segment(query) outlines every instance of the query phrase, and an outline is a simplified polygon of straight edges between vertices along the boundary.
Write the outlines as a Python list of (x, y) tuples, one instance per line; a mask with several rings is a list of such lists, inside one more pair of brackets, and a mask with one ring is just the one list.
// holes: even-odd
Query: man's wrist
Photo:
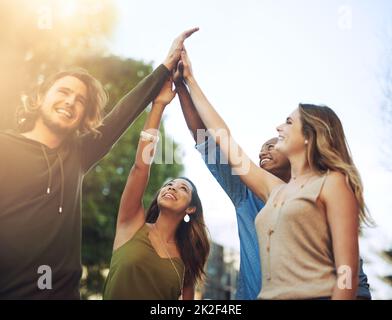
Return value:
[(173, 70), (174, 66), (174, 64), (170, 59), (166, 59), (162, 64), (170, 71)]

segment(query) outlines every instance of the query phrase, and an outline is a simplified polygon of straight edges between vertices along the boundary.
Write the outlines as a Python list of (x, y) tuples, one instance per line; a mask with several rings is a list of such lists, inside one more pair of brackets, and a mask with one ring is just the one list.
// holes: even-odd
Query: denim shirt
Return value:
[[(235, 208), (237, 220), (240, 245), (240, 267), (237, 286), (236, 297), (237, 300), (253, 300), (257, 298), (262, 286), (259, 250), (257, 235), (254, 221), (256, 216), (264, 206), (264, 202), (255, 195), (240, 179), (238, 175), (232, 174), (232, 170), (226, 158), (222, 155), (219, 146), (215, 142), (211, 136), (206, 142), (196, 145), (196, 149), (200, 152), (207, 167), (214, 177), (231, 200)], [(363, 270), (363, 262), (360, 257), (359, 268), (359, 280), (357, 296), (366, 299), (371, 299), (367, 277)]]

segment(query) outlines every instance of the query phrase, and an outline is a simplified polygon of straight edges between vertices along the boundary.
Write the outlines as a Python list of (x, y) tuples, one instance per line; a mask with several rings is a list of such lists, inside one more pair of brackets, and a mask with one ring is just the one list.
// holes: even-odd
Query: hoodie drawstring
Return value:
[(61, 176), (61, 189), (60, 198), (59, 213), (62, 213), (63, 206), (64, 188), (64, 175), (63, 162), (61, 157), (59, 153), (56, 152), (58, 160), (59, 160)]
[[(64, 192), (64, 173), (63, 162), (61, 157), (57, 151), (56, 155), (59, 161), (61, 177), (61, 183), (60, 198), (60, 202), (58, 210), (58, 213), (62, 213), (63, 208)], [(50, 194), (51, 190), (52, 178), (52, 171), (48, 157), (44, 146), (42, 145), (41, 144), (41, 149), (44, 155), (45, 160), (48, 168), (48, 184), (46, 192), (46, 194)]]
[(41, 149), (44, 155), (48, 169), (48, 184), (46, 192), (48, 194), (50, 194), (51, 189), (52, 177), (52, 173), (48, 157), (44, 146), (42, 145), (41, 144)]

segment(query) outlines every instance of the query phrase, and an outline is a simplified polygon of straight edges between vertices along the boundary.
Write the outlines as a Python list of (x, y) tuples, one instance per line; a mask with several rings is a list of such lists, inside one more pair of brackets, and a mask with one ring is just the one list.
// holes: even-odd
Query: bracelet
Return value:
[(142, 141), (157, 142), (159, 141), (159, 136), (155, 136), (145, 131), (141, 131), (140, 133), (140, 137)]

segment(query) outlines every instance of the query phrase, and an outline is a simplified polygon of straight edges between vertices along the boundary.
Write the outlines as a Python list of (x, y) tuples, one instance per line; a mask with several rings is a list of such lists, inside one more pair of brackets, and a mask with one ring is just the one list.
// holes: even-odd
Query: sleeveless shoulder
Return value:
[(329, 170), (324, 174), (311, 179), (304, 187), (301, 192), (301, 196), (309, 199), (315, 202), (318, 198), (319, 197), (326, 180), (327, 177), (329, 173)]

